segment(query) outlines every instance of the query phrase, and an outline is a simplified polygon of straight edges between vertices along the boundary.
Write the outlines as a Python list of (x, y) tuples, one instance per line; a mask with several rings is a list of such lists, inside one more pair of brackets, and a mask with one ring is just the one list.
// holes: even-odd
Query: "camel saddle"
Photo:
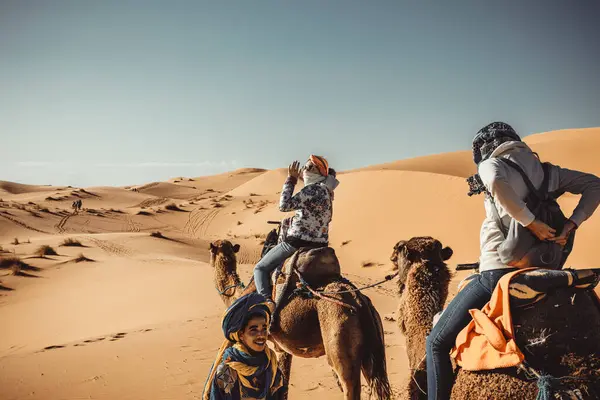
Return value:
[(277, 315), (284, 300), (290, 297), (294, 291), (299, 280), (298, 276), (294, 273), (294, 269), (301, 275), (303, 280), (313, 288), (323, 287), (327, 284), (341, 279), (341, 270), (339, 261), (333, 248), (329, 247), (322, 247), (318, 248), (301, 248), (295, 253), (279, 268), (274, 273), (272, 277), (273, 281), (273, 298), (276, 304), (273, 321)]

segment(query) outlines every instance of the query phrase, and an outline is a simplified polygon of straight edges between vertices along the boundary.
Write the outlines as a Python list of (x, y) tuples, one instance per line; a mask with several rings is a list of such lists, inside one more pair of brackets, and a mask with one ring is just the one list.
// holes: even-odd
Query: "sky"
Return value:
[(571, 1), (437, 1), (282, 0), (156, 1), (151, 0), (53, 1), (0, 0), (0, 179), (25, 183), (83, 186), (140, 184), (180, 176), (202, 176), (244, 167), (281, 168), (312, 153), (326, 156), (332, 167), (342, 170), (440, 152), (467, 150), (476, 131), (491, 121), (502, 120), (511, 124), (522, 136), (551, 130), (600, 126), (600, 2), (592, 0)]

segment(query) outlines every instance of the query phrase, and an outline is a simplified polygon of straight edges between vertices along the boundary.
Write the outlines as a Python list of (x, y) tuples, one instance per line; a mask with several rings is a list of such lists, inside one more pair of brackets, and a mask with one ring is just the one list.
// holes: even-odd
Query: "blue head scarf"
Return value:
[(243, 296), (236, 300), (225, 312), (222, 321), (222, 327), (223, 333), (226, 339), (233, 342), (238, 342), (237, 333), (242, 330), (248, 321), (250, 315), (256, 314), (263, 315), (267, 320), (267, 326), (270, 321), (270, 311), (266, 304), (263, 296), (255, 292)]
[(255, 398), (266, 398), (283, 384), (282, 377), (277, 367), (277, 359), (274, 351), (267, 347), (264, 352), (257, 354), (250, 351), (239, 339), (239, 333), (244, 328), (251, 316), (259, 314), (265, 317), (268, 325), (270, 321), (270, 311), (264, 301), (264, 297), (256, 293), (250, 293), (239, 298), (225, 311), (222, 321), (222, 330), (226, 340), (219, 351), (209, 374), (205, 387), (203, 399), (220, 399), (219, 391), (213, 383), (218, 365), (223, 363), (236, 371), (241, 389), (246, 397)]

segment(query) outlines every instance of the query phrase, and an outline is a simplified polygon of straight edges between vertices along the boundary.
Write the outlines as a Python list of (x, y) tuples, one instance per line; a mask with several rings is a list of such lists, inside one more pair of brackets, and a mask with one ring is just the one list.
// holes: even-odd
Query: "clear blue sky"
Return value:
[(195, 176), (244, 167), (278, 168), (314, 153), (325, 155), (340, 170), (415, 156), (470, 148), (470, 140), (478, 128), (493, 120), (506, 120), (523, 135), (555, 129), (600, 126), (600, 1), (438, 1), (398, 1), (311, 0), (291, 1), (244, 0), (180, 1), (61, 1), (0, 1), (0, 179), (39, 184), (114, 185), (142, 183), (180, 175)]

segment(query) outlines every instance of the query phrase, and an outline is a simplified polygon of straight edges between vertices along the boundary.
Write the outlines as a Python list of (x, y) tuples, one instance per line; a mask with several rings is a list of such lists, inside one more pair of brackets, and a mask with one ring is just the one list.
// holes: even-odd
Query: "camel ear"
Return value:
[(234, 253), (235, 253), (239, 252), (240, 248), (240, 245), (239, 244), (235, 244), (233, 247), (233, 249)]
[(442, 260), (446, 261), (450, 259), (451, 258), (453, 254), (453, 250), (449, 247), (444, 247), (441, 252)]

